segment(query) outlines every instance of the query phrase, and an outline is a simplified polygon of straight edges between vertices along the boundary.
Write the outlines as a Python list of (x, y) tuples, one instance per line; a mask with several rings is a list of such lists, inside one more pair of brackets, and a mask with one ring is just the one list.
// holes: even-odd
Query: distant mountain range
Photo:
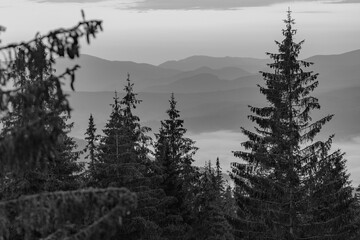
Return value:
[[(261, 83), (262, 79), (259, 75), (259, 71), (264, 70), (269, 70), (265, 64), (272, 62), (268, 59), (258, 59), (252, 58), (195, 56), (177, 61), (168, 61), (157, 66), (149, 64), (124, 61), (110, 61), (88, 55), (82, 55), (80, 59), (73, 61), (60, 59), (57, 63), (56, 68), (59, 73), (73, 65), (78, 64), (82, 67), (77, 72), (77, 79), (75, 86), (77, 91), (93, 91), (91, 92), (122, 90), (128, 72), (135, 85), (137, 90), (147, 92), (171, 92), (180, 93), (211, 92), (220, 91), (242, 87), (256, 86), (252, 82)], [(322, 92), (360, 84), (359, 80), (360, 72), (360, 50), (350, 52), (337, 55), (320, 55), (311, 57), (304, 60), (316, 63), (310, 69), (320, 74), (319, 79)]]
[(208, 67), (214, 69), (219, 69), (231, 67), (235, 67), (240, 68), (252, 73), (256, 73), (260, 70), (264, 68), (266, 64), (270, 60), (262, 59), (251, 58), (237, 57), (220, 57), (198, 56), (193, 56), (181, 60), (175, 61), (168, 61), (161, 64), (158, 66), (167, 69), (174, 69), (184, 71), (190, 71), (199, 68), (204, 67)]
[[(171, 91), (175, 93), (182, 116), (185, 120), (185, 126), (192, 132), (196, 133), (223, 130), (238, 130), (240, 126), (252, 127), (247, 117), (249, 113), (248, 105), (265, 106), (266, 100), (259, 92), (257, 84), (263, 84), (263, 79), (259, 71), (267, 69), (266, 64), (271, 60), (248, 58), (195, 56), (177, 61), (169, 61), (157, 66), (141, 63), (118, 61), (110, 61), (88, 55), (82, 55), (78, 61), (60, 60), (57, 64), (57, 71), (59, 72), (75, 64), (81, 65), (81, 69), (77, 72), (75, 86), (77, 92), (70, 92), (70, 103), (74, 110), (72, 114), (75, 125), (73, 135), (79, 138), (83, 138), (89, 114), (93, 114), (100, 130), (107, 121), (110, 111), (110, 106), (115, 90), (122, 92), (128, 72), (134, 84), (135, 90), (143, 101), (139, 106), (137, 111), (143, 123), (151, 127), (156, 132), (159, 127), (159, 121), (166, 117), (165, 112), (168, 108), (168, 101)], [(315, 62), (310, 69), (319, 74), (319, 86), (314, 93), (319, 99), (323, 110), (319, 113), (314, 113), (314, 119), (318, 118), (327, 113), (335, 113), (335, 118), (326, 128), (325, 135), (335, 132), (340, 138), (360, 134), (360, 127), (358, 121), (360, 114), (360, 50), (337, 55), (318, 55), (304, 60)]]
[(155, 85), (164, 83), (168, 83), (167, 79), (180, 73), (180, 70), (166, 69), (148, 64), (125, 61), (111, 61), (84, 54), (80, 58), (75, 60), (59, 59), (56, 64), (56, 68), (57, 72), (63, 72), (68, 67), (74, 66), (76, 63), (82, 67), (76, 72), (77, 79), (75, 86), (77, 91), (90, 91), (94, 92), (99, 91), (107, 91), (122, 90), (128, 72), (130, 74), (133, 81), (137, 87), (141, 87), (141, 89)]
[[(269, 70), (266, 64), (272, 61), (268, 59), (257, 59), (251, 58), (195, 56), (176, 61), (168, 61), (157, 66), (151, 64), (120, 61), (110, 61), (88, 55), (82, 55), (78, 61), (59, 60), (56, 66), (58, 73), (78, 63), (82, 68), (76, 73), (75, 92), (68, 91), (70, 103), (73, 109), (71, 120), (75, 123), (71, 135), (75, 137), (80, 149), (85, 148), (84, 134), (87, 127), (90, 113), (94, 116), (98, 134), (102, 134), (102, 130), (109, 117), (111, 110), (110, 104), (113, 103), (114, 91), (117, 89), (119, 97), (123, 96), (123, 90), (128, 72), (134, 85), (134, 90), (139, 93), (138, 97), (144, 101), (136, 108), (136, 113), (140, 118), (143, 125), (151, 127), (153, 133), (157, 133), (160, 126), (160, 120), (167, 118), (166, 111), (169, 107), (170, 92), (174, 92), (185, 128), (198, 144), (206, 148), (205, 150), (200, 149), (196, 157), (197, 164), (203, 167), (203, 162), (212, 159), (214, 162), (218, 155), (222, 162), (222, 166), (225, 170), (229, 170), (229, 163), (236, 160), (232, 158), (231, 151), (237, 149), (226, 145), (231, 142), (228, 133), (238, 132), (241, 126), (251, 130), (253, 125), (247, 117), (250, 113), (248, 105), (259, 106), (267, 106), (266, 99), (259, 91), (257, 84), (263, 85), (264, 81), (259, 71)], [(318, 79), (320, 84), (313, 94), (320, 102), (321, 110), (313, 113), (311, 117), (315, 120), (329, 114), (335, 114), (333, 120), (324, 127), (318, 138), (324, 140), (331, 134), (335, 133), (335, 144), (346, 146), (350, 145), (356, 147), (355, 143), (360, 135), (360, 50), (337, 55), (324, 55), (314, 56), (304, 60), (315, 62), (309, 69), (320, 74)], [(360, 153), (353, 149), (348, 156), (352, 159), (349, 165), (352, 176), (356, 184), (360, 183), (360, 166), (356, 160)], [(214, 150), (212, 145), (208, 146), (209, 141), (215, 143)], [(344, 150), (349, 152), (349, 146)], [(243, 138), (239, 132), (239, 139)], [(69, 90), (69, 86), (64, 87)]]
[(195, 75), (194, 75), (180, 79), (168, 84), (150, 87), (144, 90), (146, 92), (159, 92), (168, 93), (172, 92), (177, 93), (189, 93), (212, 92), (230, 90), (239, 88), (254, 87), (258, 83), (260, 83), (261, 75), (249, 75), (238, 78), (233, 80), (225, 81), (221, 79), (217, 76), (213, 74), (207, 73), (200, 73)]

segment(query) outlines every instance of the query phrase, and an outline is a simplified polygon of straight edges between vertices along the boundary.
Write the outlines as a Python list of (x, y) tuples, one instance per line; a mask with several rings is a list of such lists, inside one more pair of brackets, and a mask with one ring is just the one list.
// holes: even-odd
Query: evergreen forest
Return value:
[[(325, 125), (332, 120), (333, 115), (325, 115), (317, 119), (311, 117), (320, 107), (319, 100), (311, 94), (319, 85), (317, 78), (319, 74), (308, 69), (313, 63), (300, 60), (299, 55), (304, 42), (295, 42), (293, 38), (297, 34), (290, 9), (284, 21), (283, 40), (275, 42), (279, 51), (267, 54), (272, 61), (268, 66), (272, 71), (262, 71), (262, 84), (258, 85), (259, 93), (266, 98), (262, 106), (249, 106), (248, 120), (254, 123), (254, 129), (241, 128), (242, 134), (248, 139), (232, 152), (237, 161), (231, 163), (230, 181), (225, 180), (222, 161), (215, 156), (200, 167), (194, 165), (198, 148), (195, 141), (187, 136), (186, 122), (178, 109), (176, 93), (168, 93), (168, 108), (163, 110), (167, 118), (160, 120), (160, 129), (152, 129), (143, 125), (135, 110), (142, 104), (131, 75), (118, 80), (124, 82), (121, 98), (115, 90), (111, 104), (111, 112), (103, 129), (98, 129), (95, 115), (89, 114), (87, 127), (84, 137), (87, 147), (80, 149), (70, 134), (74, 124), (71, 118), (71, 103), (63, 86), (68, 83), (74, 92), (78, 65), (70, 66), (63, 72), (55, 72), (54, 65), (60, 59), (75, 59), (80, 57), (80, 41), (90, 45), (102, 31), (102, 20), (87, 20), (83, 11), (81, 22), (69, 28), (60, 28), (41, 35), (37, 34), (33, 39), (0, 47), (2, 57), (0, 70), (0, 240), (86, 240), (113, 240), (118, 239), (137, 240), (360, 240), (360, 196), (356, 195), (347, 172), (345, 154), (341, 149), (332, 151), (333, 134), (322, 140), (317, 136)], [(81, 155), (85, 156), (86, 163), (79, 161)]]

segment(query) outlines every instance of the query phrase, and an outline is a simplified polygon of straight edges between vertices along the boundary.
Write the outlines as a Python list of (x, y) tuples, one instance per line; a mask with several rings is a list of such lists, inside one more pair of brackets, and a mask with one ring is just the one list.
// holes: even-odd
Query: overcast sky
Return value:
[(317, 54), (340, 53), (360, 48), (360, 0), (351, 0), (331, 2), (308, 0), (297, 1), (275, 0), (137, 0), (118, 0), (114, 1), (100, 0), (0, 0), (0, 24), (7, 27), (7, 31), (1, 35), (2, 44), (32, 38), (37, 31), (44, 32), (54, 28), (71, 26), (81, 19), (80, 10), (84, 9), (88, 19), (94, 18), (104, 20), (104, 31), (90, 47), (84, 46), (83, 52), (112, 60), (126, 60), (158, 64), (169, 59), (178, 59), (194, 55), (229, 56), (245, 56), (261, 58), (265, 58), (265, 51), (277, 51), (273, 40), (282, 40), (281, 29), (285, 26), (281, 20), (285, 18), (287, 8), (291, 6), (298, 30), (297, 40), (306, 39), (301, 58)]

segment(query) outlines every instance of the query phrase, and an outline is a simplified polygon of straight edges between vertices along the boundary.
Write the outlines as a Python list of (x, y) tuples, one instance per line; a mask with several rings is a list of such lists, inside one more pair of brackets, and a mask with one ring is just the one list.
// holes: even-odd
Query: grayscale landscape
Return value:
[[(230, 162), (234, 161), (231, 151), (237, 150), (240, 146), (239, 141), (243, 139), (239, 131), (240, 127), (251, 128), (252, 124), (246, 117), (250, 114), (248, 105), (257, 106), (262, 106), (266, 100), (259, 93), (257, 84), (264, 85), (260, 70), (267, 70), (266, 65), (271, 60), (254, 58), (194, 56), (175, 61), (167, 61), (158, 65), (121, 61), (111, 61), (88, 55), (82, 55), (78, 61), (59, 61), (56, 66), (59, 72), (64, 71), (70, 64), (78, 64), (82, 67), (77, 71), (76, 92), (68, 91), (73, 108), (72, 119), (75, 123), (71, 134), (78, 139), (80, 144), (84, 145), (83, 135), (87, 126), (88, 117), (92, 112), (100, 129), (103, 128), (111, 111), (110, 105), (116, 89), (120, 95), (128, 72), (135, 85), (135, 90), (139, 93), (139, 97), (143, 102), (136, 111), (144, 125), (152, 128), (153, 132), (157, 132), (160, 126), (159, 120), (166, 117), (167, 101), (171, 93), (175, 93), (183, 117), (190, 134), (195, 141), (206, 149), (200, 148), (196, 160), (200, 166), (206, 161), (210, 160), (214, 152), (205, 153), (214, 147), (206, 147), (207, 142), (228, 142), (228, 146), (219, 146), (217, 156), (225, 162), (224, 168), (229, 170)], [(360, 162), (357, 158), (360, 132), (359, 122), (360, 112), (360, 49), (345, 53), (330, 55), (317, 55), (303, 60), (314, 62), (313, 71), (319, 74), (319, 86), (313, 94), (320, 99), (321, 108), (319, 112), (314, 113), (314, 119), (330, 113), (335, 114), (334, 118), (319, 135), (324, 139), (335, 132), (335, 145), (341, 148), (346, 148), (348, 162), (354, 185), (360, 184)]]
[(287, 240), (360, 240), (360, 0), (16, 0), (0, 0), (0, 240)]

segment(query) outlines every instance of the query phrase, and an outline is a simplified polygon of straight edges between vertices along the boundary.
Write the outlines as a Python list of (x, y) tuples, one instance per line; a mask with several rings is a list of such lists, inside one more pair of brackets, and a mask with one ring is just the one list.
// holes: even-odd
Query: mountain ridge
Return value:
[[(213, 152), (214, 146), (218, 147), (223, 153), (220, 157), (231, 159), (231, 151), (236, 148), (228, 148), (228, 155), (224, 154), (223, 144), (231, 144), (232, 139), (228, 132), (237, 134), (241, 126), (249, 130), (253, 129), (252, 123), (247, 119), (250, 112), (248, 105), (262, 107), (267, 105), (266, 100), (260, 93), (256, 84), (264, 85), (264, 81), (258, 71), (267, 68), (258, 63), (259, 68), (254, 75), (245, 76), (232, 80), (219, 78), (221, 71), (212, 69), (208, 66), (197, 68), (193, 71), (169, 70), (157, 66), (138, 64), (133, 62), (129, 65), (138, 67), (131, 70), (141, 69), (141, 75), (131, 73), (131, 78), (135, 84), (134, 91), (138, 93), (138, 98), (144, 101), (136, 109), (135, 113), (139, 116), (144, 126), (152, 127), (152, 133), (158, 132), (160, 125), (160, 120), (167, 119), (166, 111), (169, 107), (170, 92), (176, 92), (177, 107), (181, 112), (181, 116), (184, 120), (184, 127), (188, 129), (188, 133), (201, 147), (205, 147), (205, 151)], [(313, 96), (319, 98), (321, 109), (312, 115), (314, 120), (320, 119), (330, 113), (335, 115), (332, 121), (326, 125), (318, 137), (319, 140), (326, 139), (331, 134), (335, 133), (334, 147), (344, 147), (345, 152), (349, 152), (350, 166), (355, 169), (360, 167), (356, 160), (359, 153), (343, 145), (356, 146), (360, 135), (360, 127), (358, 121), (360, 117), (360, 61), (356, 61), (360, 55), (360, 49), (348, 53), (310, 57), (304, 60), (315, 62), (310, 69), (319, 74), (319, 87), (315, 89)], [(101, 82), (96, 79), (86, 79), (80, 74), (76, 74), (75, 86), (78, 92), (68, 92), (70, 104), (73, 108), (71, 121), (75, 122), (71, 135), (83, 139), (90, 113), (93, 114), (97, 128), (100, 134), (110, 114), (115, 90), (119, 90), (119, 97), (124, 96), (122, 90), (125, 84), (128, 63), (113, 61), (110, 65), (117, 71), (111, 75), (114, 82), (107, 84), (106, 72), (102, 72), (96, 65), (90, 65), (91, 70), (101, 73)], [(202, 92), (195, 91), (193, 86), (196, 81), (200, 82), (198, 89), (203, 85), (208, 84), (207, 89)], [(167, 87), (177, 81), (181, 88), (177, 87), (166, 89), (162, 92), (158, 89)], [(210, 76), (218, 85), (209, 85)], [(183, 80), (179, 76), (187, 76), (191, 79)], [(216, 144), (206, 147), (209, 141)], [(117, 64), (123, 64), (121, 72)], [(202, 79), (196, 77), (198, 73), (202, 75)], [(246, 67), (237, 66), (247, 71)], [(87, 73), (88, 78), (94, 76)], [(242, 136), (239, 132), (239, 142)], [(148, 91), (152, 86), (153, 92)], [(96, 86), (103, 87), (96, 90)], [(96, 58), (96, 61), (104, 62)], [(211, 71), (213, 75), (207, 75)], [(84, 91), (89, 89), (94, 91)], [(151, 70), (143, 71), (148, 68)], [(116, 75), (119, 71), (120, 75)]]
[[(177, 84), (182, 86), (183, 90), (169, 88), (167, 92), (192, 92), (191, 87), (191, 83), (185, 79), (189, 78), (195, 78), (207, 73), (214, 75), (213, 77), (209, 75), (209, 80), (213, 80), (215, 76), (226, 85), (225, 81), (233, 81), (242, 77), (247, 77), (254, 80), (254, 74), (259, 74), (259, 71), (269, 71), (266, 65), (270, 60), (253, 58), (227, 57), (193, 56), (175, 61), (172, 61), (175, 65), (169, 66), (164, 63), (158, 66), (146, 63), (139, 63), (128, 61), (109, 60), (85, 54), (77, 61), (73, 61), (59, 60), (55, 68), (60, 72), (65, 71), (66, 68), (78, 63), (81, 67), (76, 73), (75, 88), (80, 91), (108, 91), (121, 90), (129, 72), (131, 79), (135, 84), (139, 91), (144, 91), (148, 90), (154, 92), (155, 87), (169, 85), (181, 79), (188, 83)], [(314, 62), (314, 64), (309, 70), (320, 73), (319, 78), (321, 84), (330, 90), (345, 85), (349, 86), (360, 84), (359, 78), (360, 74), (360, 50), (356, 50), (345, 53), (329, 55), (316, 55), (304, 60)], [(192, 70), (185, 71), (181, 64), (188, 66), (192, 65)], [(220, 81), (219, 84), (214, 84), (214, 89), (208, 88), (208, 91), (215, 91), (217, 86), (221, 86)], [(65, 89), (70, 90), (68, 84)], [(178, 69), (171, 69), (166, 67), (172, 67)], [(181, 63), (180, 66), (176, 66), (177, 63)]]

